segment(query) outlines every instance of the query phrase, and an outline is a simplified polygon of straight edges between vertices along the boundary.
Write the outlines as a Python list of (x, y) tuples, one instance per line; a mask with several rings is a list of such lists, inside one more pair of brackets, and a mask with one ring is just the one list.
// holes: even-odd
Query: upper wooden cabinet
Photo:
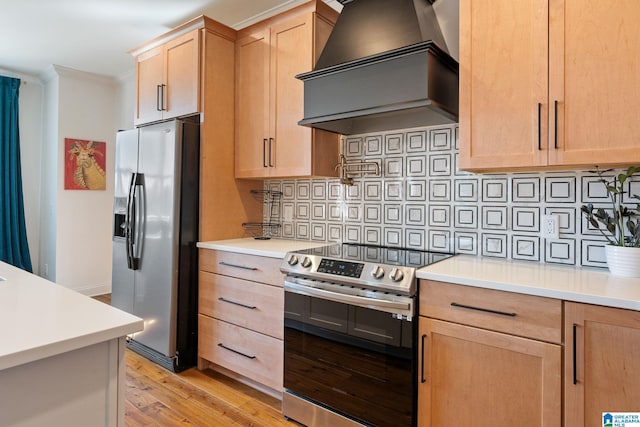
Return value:
[(303, 83), (296, 79), (295, 75), (312, 70), (337, 18), (337, 12), (318, 0), (314, 0), (289, 11), (240, 31), (236, 45), (236, 178), (292, 177), (297, 176), (336, 176), (334, 166), (338, 162), (339, 146), (339, 135), (297, 125), (303, 116)]
[(565, 395), (565, 426), (595, 427), (603, 425), (603, 412), (637, 412), (640, 399), (640, 385), (637, 380), (640, 376), (640, 312), (585, 304), (566, 302), (565, 307)]
[(509, 0), (460, 0), (460, 168), (471, 170), (511, 170), (552, 166), (591, 167), (595, 165), (621, 165), (640, 162), (640, 121), (635, 118), (640, 108), (640, 79), (636, 76), (640, 65), (640, 57), (637, 53), (640, 36), (640, 2), (626, 1), (615, 6), (594, 0), (526, 0), (515, 3)]
[(136, 56), (136, 104), (134, 121), (136, 125), (192, 114), (200, 112), (200, 60), (201, 54), (200, 29), (195, 29), (148, 50), (137, 49), (142, 52)]
[[(219, 240), (240, 237), (245, 234), (242, 223), (262, 220), (262, 204), (250, 195), (250, 189), (262, 188), (262, 183), (235, 179), (234, 162), (235, 134), (235, 55), (236, 31), (205, 16), (200, 16), (129, 52), (136, 57), (136, 125), (170, 118), (199, 114), (200, 124), (200, 188), (199, 241)], [(163, 101), (166, 111), (158, 111)]]

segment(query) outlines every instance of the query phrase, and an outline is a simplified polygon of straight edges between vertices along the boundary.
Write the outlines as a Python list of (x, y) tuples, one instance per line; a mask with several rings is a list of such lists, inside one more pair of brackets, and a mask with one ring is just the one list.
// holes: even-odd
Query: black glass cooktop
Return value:
[(426, 251), (402, 248), (343, 243), (339, 243), (326, 246), (297, 251), (295, 253), (302, 254), (317, 255), (325, 258), (329, 258), (359, 262), (363, 262), (401, 266), (420, 268), (451, 257), (455, 254), (450, 253)]

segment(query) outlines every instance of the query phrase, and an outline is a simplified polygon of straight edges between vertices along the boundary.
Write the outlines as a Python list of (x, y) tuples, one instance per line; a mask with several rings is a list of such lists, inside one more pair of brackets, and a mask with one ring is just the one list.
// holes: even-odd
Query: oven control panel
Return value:
[(415, 277), (415, 268), (392, 265), (381, 263), (361, 262), (338, 259), (310, 254), (288, 253), (281, 264), (280, 270), (284, 273), (317, 280), (336, 283), (405, 295), (414, 295), (417, 284)]
[(364, 267), (364, 263), (358, 263), (339, 260), (335, 260), (326, 258), (322, 258), (318, 267), (317, 271), (321, 273), (343, 276), (347, 277), (360, 278)]

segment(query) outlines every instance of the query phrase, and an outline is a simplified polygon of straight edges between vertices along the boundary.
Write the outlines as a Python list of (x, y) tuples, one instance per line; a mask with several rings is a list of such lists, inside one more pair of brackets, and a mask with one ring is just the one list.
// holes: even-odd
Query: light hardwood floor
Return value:
[[(294, 427), (300, 424), (285, 420), (280, 411), (280, 401), (212, 370), (198, 371), (195, 367), (177, 374), (171, 372), (128, 349), (126, 355), (125, 425), (129, 427), (152, 426), (162, 427), (183, 426), (219, 427), (236, 426), (283, 426)], [(95, 298), (105, 303), (110, 304), (110, 295), (104, 295)]]

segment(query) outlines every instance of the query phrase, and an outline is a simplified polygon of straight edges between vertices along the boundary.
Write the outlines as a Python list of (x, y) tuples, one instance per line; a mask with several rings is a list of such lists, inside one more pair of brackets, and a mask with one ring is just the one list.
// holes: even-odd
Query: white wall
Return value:
[[(55, 66), (55, 70), (59, 77), (57, 151), (57, 174), (56, 192), (57, 198), (56, 239), (56, 282), (67, 287), (90, 295), (111, 292), (111, 256), (113, 181), (116, 123), (116, 108), (118, 96), (118, 85), (114, 79)], [(74, 138), (106, 142), (106, 191), (72, 190), (64, 190), (64, 142), (64, 138)]]
[[(133, 72), (123, 76), (117, 80), (52, 65), (48, 70), (36, 77), (0, 69), (0, 74), (21, 79), (23, 83), (20, 89), (20, 124), (24, 198), (27, 232), (34, 273), (88, 295), (111, 292), (111, 218), (113, 191), (114, 147), (116, 129), (133, 128), (134, 90), (135, 84)], [(64, 137), (105, 141), (107, 145), (107, 191), (76, 191), (64, 190)]]
[(34, 272), (38, 273), (39, 259), (40, 233), (40, 200), (42, 148), (43, 105), (44, 85), (37, 79), (25, 78), (20, 89), (19, 102), (19, 120), (22, 176), (23, 198), (24, 202), (26, 227), (32, 265)]
[(55, 282), (56, 272), (56, 234), (57, 200), (56, 193), (57, 161), (57, 153), (59, 78), (52, 66), (42, 77), (45, 84), (43, 104), (43, 126), (41, 173), (41, 185), (40, 189), (41, 199), (40, 220), (39, 275)]

